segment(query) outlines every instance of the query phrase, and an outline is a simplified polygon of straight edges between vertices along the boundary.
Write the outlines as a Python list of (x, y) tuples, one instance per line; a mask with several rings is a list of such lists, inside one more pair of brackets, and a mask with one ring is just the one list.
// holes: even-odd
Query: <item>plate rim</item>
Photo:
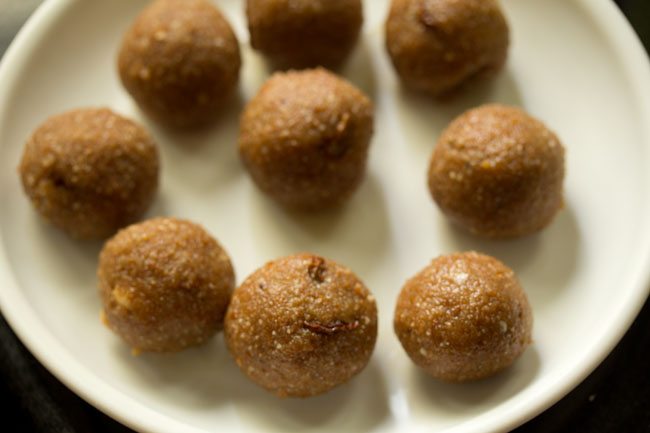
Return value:
[[(0, 310), (8, 323), (21, 341), (43, 366), (67, 387), (95, 407), (121, 423), (139, 431), (170, 433), (174, 432), (205, 433), (203, 429), (195, 428), (150, 408), (136, 398), (117, 390), (74, 358), (40, 320), (27, 299), (22, 295), (6, 256), (4, 239), (0, 230)], [(596, 369), (619, 342), (636, 318), (650, 293), (650, 234), (647, 226), (643, 228), (645, 244), (633, 285), (634, 289), (616, 313), (616, 320), (583, 357), (582, 361), (573, 365), (554, 379), (561, 385), (541, 389), (537, 399), (523, 402), (513, 399), (505, 409), (502, 404), (451, 428), (447, 432), (490, 431), (503, 431), (513, 429), (536, 416), (560, 400)], [(648, 55), (635, 32), (619, 8), (609, 0), (574, 0), (592, 19), (616, 49), (620, 58), (619, 62), (636, 92), (636, 101), (642, 112), (640, 118), (650, 118), (650, 63)], [(0, 62), (0, 131), (4, 126), (4, 113), (12, 93), (12, 84), (35, 47), (56, 23), (77, 0), (45, 0), (30, 17), (15, 37)], [(639, 127), (644, 133), (642, 143), (650, 151), (650, 122)], [(643, 207), (650, 214), (650, 206), (646, 200)]]

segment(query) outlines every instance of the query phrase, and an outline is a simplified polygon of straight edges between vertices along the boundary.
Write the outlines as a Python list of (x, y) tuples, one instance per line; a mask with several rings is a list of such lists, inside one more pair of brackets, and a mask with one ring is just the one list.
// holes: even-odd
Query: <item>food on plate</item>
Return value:
[(351, 270), (330, 260), (311, 254), (303, 253), (271, 261), (253, 273), (235, 291), (225, 319), (225, 337), (227, 345), (238, 366), (251, 380), (269, 391), (281, 397), (308, 397), (323, 393), (349, 380), (366, 366), (374, 348), (377, 332), (377, 313), (375, 301), (371, 293)]
[(393, 64), (405, 87), (436, 97), (450, 92), (469, 81), (493, 74), (502, 68), (506, 60), (509, 43), (509, 30), (508, 25), (497, 0), (393, 0), (386, 24), (386, 46)]
[(450, 382), (462, 382), (476, 380), (490, 376), (511, 365), (531, 343), (532, 313), (527, 297), (513, 271), (495, 258), (474, 252), (467, 252), (438, 257), (420, 272), (406, 282), (399, 295), (394, 318), (394, 329), (404, 349), (415, 364), (437, 379)]
[(234, 272), (229, 257), (219, 243), (200, 226), (189, 221), (172, 218), (155, 218), (127, 227), (106, 242), (100, 254), (98, 272), (99, 287), (103, 305), (103, 318), (106, 325), (122, 338), (136, 352), (174, 352), (203, 343), (223, 328), (224, 317), (235, 282)]
[(124, 36), (118, 58), (118, 69), (122, 83), (143, 111), (164, 125), (174, 128), (189, 128), (204, 125), (214, 121), (220, 111), (227, 103), (237, 84), (241, 62), (238, 41), (229, 23), (219, 10), (207, 0), (156, 0), (144, 9)]
[(563, 183), (565, 171), (564, 148), (557, 136), (542, 123), (518, 108), (492, 104), (482, 106), (468, 111), (456, 118), (441, 135), (434, 149), (428, 173), (428, 183), (433, 198), (443, 212), (454, 222), (476, 234), (494, 238), (510, 238), (529, 234), (540, 230), (548, 225), (563, 205)]
[(157, 147), (148, 132), (138, 124), (105, 108), (84, 108), (70, 111), (50, 117), (36, 129), (26, 143), (19, 168), (19, 172), (24, 190), (39, 214), (52, 224), (73, 237), (83, 239), (99, 239), (108, 237), (120, 228), (137, 220), (150, 206), (157, 190), (159, 163)]
[(318, 210), (339, 205), (349, 198), (359, 185), (364, 176), (370, 142), (373, 132), (373, 104), (363, 93), (345, 80), (322, 68), (310, 70), (276, 73), (263, 85), (258, 93), (246, 106), (240, 120), (239, 152), (245, 166), (259, 188), (278, 202), (290, 208), (306, 210)]
[(268, 58), (273, 65), (282, 69), (322, 66), (336, 68), (346, 59), (356, 43), (363, 21), (362, 0), (248, 0), (246, 8), (252, 47)]

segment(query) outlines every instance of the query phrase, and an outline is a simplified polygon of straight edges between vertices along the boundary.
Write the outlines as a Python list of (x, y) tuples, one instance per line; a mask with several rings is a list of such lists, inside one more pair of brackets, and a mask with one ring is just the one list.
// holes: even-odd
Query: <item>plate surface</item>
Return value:
[[(50, 0), (39, 9), (12, 45), (0, 68), (0, 303), (4, 315), (27, 346), (62, 381), (99, 408), (135, 429), (157, 432), (242, 431), (305, 431), (372, 432), (435, 431), (472, 432), (510, 429), (538, 413), (569, 391), (603, 359), (628, 327), (646, 298), (650, 243), (650, 188), (650, 73), (644, 52), (620, 13), (608, 0), (503, 0), (510, 23), (513, 42), (507, 67), (498, 78), (442, 105), (401, 91), (383, 48), (383, 24), (388, 1), (366, 1), (364, 35), (342, 74), (367, 92), (376, 102), (376, 129), (367, 178), (348, 206), (336, 212), (306, 218), (288, 214), (260, 195), (243, 170), (236, 155), (237, 121), (241, 108), (269, 74), (264, 62), (248, 48), (242, 2), (219, 1), (241, 40), (244, 57), (239, 98), (213, 129), (197, 134), (169, 134), (144, 118), (118, 83), (114, 62), (121, 35), (145, 2), (129, 0), (102, 1)], [(240, 280), (269, 259), (306, 249), (349, 265), (376, 294), (380, 315), (379, 340), (370, 366), (356, 379), (326, 395), (306, 400), (279, 400), (254, 386), (240, 373), (225, 350), (221, 335), (205, 346), (172, 356), (131, 356), (127, 348), (100, 323), (95, 271), (99, 243), (74, 242), (40, 221), (23, 195), (15, 170), (26, 138), (48, 115), (76, 107), (106, 105), (147, 125), (160, 143), (163, 164), (161, 192), (149, 215), (172, 215), (191, 219), (204, 225), (229, 250)], [(479, 240), (450, 227), (430, 200), (425, 181), (426, 166), (436, 138), (447, 123), (464, 110), (488, 101), (520, 105), (555, 129), (567, 147), (566, 207), (551, 226), (540, 234), (508, 243)], [(438, 254), (471, 249), (495, 255), (516, 270), (529, 297), (535, 313), (534, 344), (511, 369), (491, 379), (468, 385), (445, 385), (429, 379), (415, 369), (401, 349), (392, 331), (393, 304), (403, 282)]]

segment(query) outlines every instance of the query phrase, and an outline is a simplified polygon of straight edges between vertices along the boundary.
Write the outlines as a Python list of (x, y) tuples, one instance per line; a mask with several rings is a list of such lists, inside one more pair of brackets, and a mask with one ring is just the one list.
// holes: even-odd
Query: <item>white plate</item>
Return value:
[[(401, 92), (383, 49), (383, 25), (387, 1), (366, 1), (365, 34), (344, 74), (372, 96), (377, 106), (376, 130), (367, 180), (345, 209), (320, 217), (298, 218), (287, 214), (259, 194), (239, 164), (235, 149), (239, 103), (211, 132), (172, 136), (146, 121), (119, 85), (113, 61), (122, 33), (145, 2), (129, 0), (99, 1), (49, 0), (32, 17), (7, 54), (0, 69), (0, 299), (3, 313), (27, 346), (61, 380), (100, 409), (136, 429), (159, 432), (240, 431), (442, 431), (469, 432), (505, 430), (522, 423), (555, 402), (592, 371), (624, 333), (646, 298), (650, 243), (649, 225), (650, 149), (650, 72), (639, 42), (611, 1), (603, 0), (504, 0), (511, 25), (513, 43), (508, 66), (496, 81), (443, 106)], [(326, 395), (308, 400), (278, 400), (247, 381), (227, 355), (220, 335), (204, 347), (171, 356), (131, 356), (125, 346), (100, 323), (94, 271), (99, 244), (75, 242), (39, 221), (20, 189), (16, 168), (25, 138), (47, 116), (77, 106), (106, 105), (149, 125), (163, 150), (162, 192), (150, 214), (178, 215), (202, 223), (228, 248), (240, 280), (267, 260), (301, 250), (317, 252), (351, 266), (376, 294), (380, 312), (380, 335), (370, 366), (358, 378)], [(513, 242), (487, 242), (452, 229), (433, 205), (425, 186), (425, 171), (435, 139), (450, 119), (465, 109), (490, 100), (521, 105), (555, 129), (567, 146), (566, 209), (544, 233)], [(497, 256), (518, 271), (535, 313), (534, 344), (509, 371), (474, 385), (443, 385), (420, 374), (406, 358), (391, 330), (394, 301), (403, 281), (438, 254), (474, 248)], [(244, 53), (240, 101), (249, 100), (267, 74), (262, 61), (248, 49), (242, 2), (219, 2), (236, 28)]]

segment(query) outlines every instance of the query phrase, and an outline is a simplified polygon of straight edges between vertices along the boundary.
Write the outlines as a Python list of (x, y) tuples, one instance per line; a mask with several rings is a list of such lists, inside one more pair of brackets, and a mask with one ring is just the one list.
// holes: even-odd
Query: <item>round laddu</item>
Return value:
[(339, 205), (349, 198), (359, 185), (364, 176), (370, 142), (373, 132), (373, 105), (363, 93), (345, 80), (324, 69), (319, 68), (311, 70), (276, 73), (263, 85), (259, 92), (246, 106), (240, 120), (239, 152), (245, 166), (260, 189), (280, 203), (290, 208), (306, 210), (318, 210)]
[(238, 42), (232, 28), (219, 10), (207, 0), (156, 0), (144, 9), (124, 36), (118, 58), (118, 69), (122, 83), (143, 111), (164, 125), (174, 128), (188, 128), (200, 126), (212, 122), (230, 98), (237, 84), (241, 62)]
[(101, 239), (112, 235), (120, 228), (137, 220), (149, 207), (155, 196), (158, 184), (159, 159), (156, 145), (146, 130), (132, 121), (103, 108), (89, 108), (70, 111), (49, 118), (35, 130), (26, 143), (19, 168), (19, 172), (24, 190), (39, 214), (46, 220), (73, 237), (83, 239)]
[(386, 24), (386, 46), (394, 66), (404, 85), (409, 88), (434, 96), (439, 96), (455, 89), (474, 78), (488, 76), (501, 69), (506, 60), (509, 43), (509, 27), (497, 0), (393, 0)]
[(337, 68), (349, 55), (357, 41), (363, 20), (362, 0), (247, 0), (246, 12), (252, 47), (267, 57), (273, 65), (281, 69), (295, 68), (300, 69), (318, 66)]
[(136, 352), (174, 352), (203, 343), (223, 327), (223, 321), (235, 282), (234, 272), (227, 254), (217, 241), (198, 225), (188, 221), (171, 218), (155, 218), (128, 227), (122, 230), (105, 244), (100, 254), (98, 272), (99, 288), (103, 305), (103, 318), (106, 325), (116, 333)]
[(428, 174), (429, 188), (434, 199), (444, 213), (454, 222), (476, 234), (494, 238), (508, 238), (526, 235), (540, 230), (548, 225), (563, 205), (564, 148), (554, 133), (539, 121), (517, 108), (492, 104), (470, 110), (455, 119), (440, 136), (433, 153)]
[(228, 348), (242, 371), (254, 382), (280, 397), (308, 397), (323, 393), (349, 380), (366, 366), (374, 348), (377, 332), (377, 312), (374, 298), (366, 287), (349, 269), (334, 262), (312, 254), (297, 254), (270, 262), (250, 275), (235, 291), (225, 319), (225, 337)]
[(403, 347), (413, 362), (435, 378), (450, 382), (461, 382), (481, 379), (492, 375), (511, 365), (531, 343), (532, 321), (532, 312), (525, 294), (512, 270), (494, 258), (474, 252), (452, 254), (436, 258), (424, 269), (406, 282), (398, 297), (394, 319), (394, 329)]

